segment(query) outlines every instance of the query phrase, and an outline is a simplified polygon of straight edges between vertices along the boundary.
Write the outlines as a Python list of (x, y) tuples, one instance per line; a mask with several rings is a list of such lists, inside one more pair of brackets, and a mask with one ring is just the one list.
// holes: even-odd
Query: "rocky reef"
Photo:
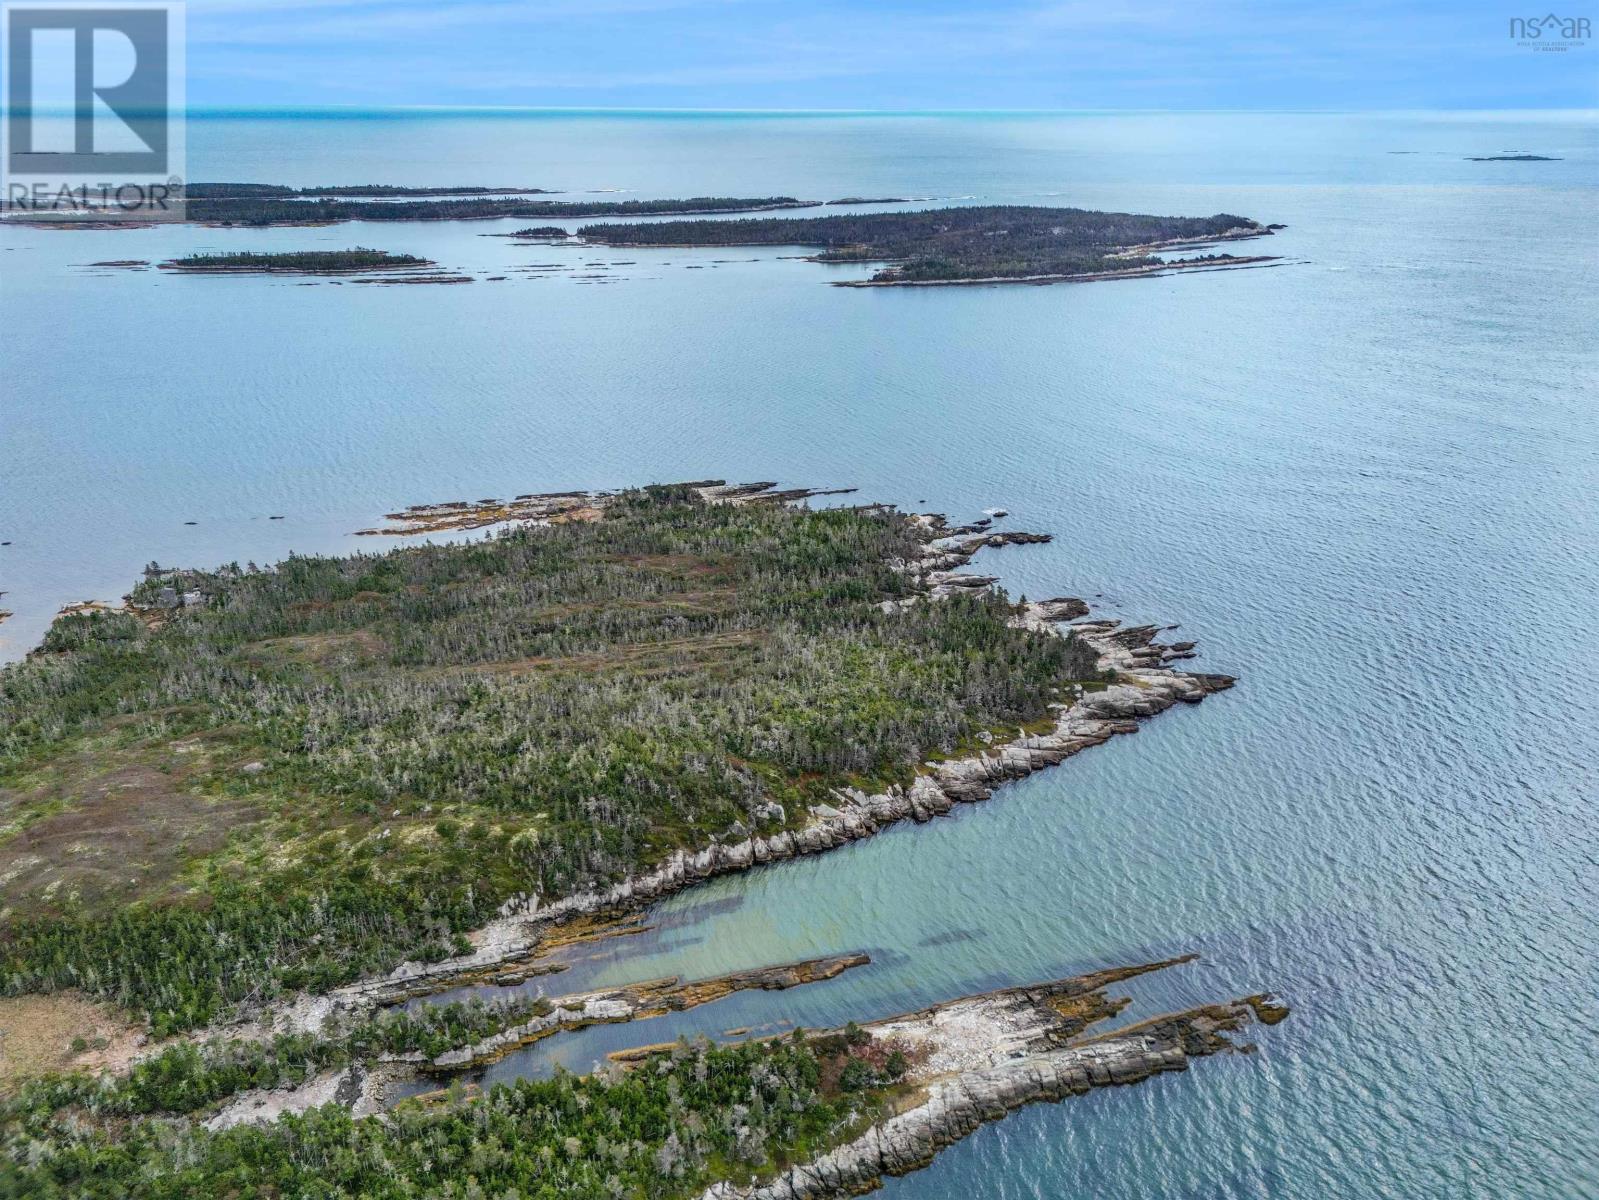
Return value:
[(455, 1071), (492, 1063), (523, 1046), (532, 1044), (559, 1031), (580, 1029), (590, 1025), (644, 1019), (687, 1010), (745, 990), (777, 991), (831, 979), (854, 967), (868, 965), (869, 955), (857, 953), (747, 970), (702, 981), (686, 982), (674, 976), (554, 999), (548, 1012), (476, 1044), (437, 1055), (426, 1065), (436, 1071)]
[[(509, 523), (545, 525), (598, 520), (617, 493), (605, 491), (574, 491), (521, 494), (511, 499), (489, 498), (413, 505), (385, 515), (388, 525), (355, 531), (358, 536), (419, 536), (437, 532), (472, 531)], [(849, 494), (856, 489), (777, 489), (775, 483), (765, 482), (732, 485), (720, 480), (705, 480), (676, 485), (696, 488), (704, 499), (720, 503), (788, 503), (819, 496)]]
[(1289, 1010), (1263, 994), (1160, 1016), (1098, 1036), (1081, 1036), (1084, 1028), (1118, 1014), (1128, 1001), (1106, 996), (1103, 989), (1116, 982), (1193, 960), (1186, 957), (972, 996), (860, 1027), (873, 1038), (901, 1047), (915, 1065), (900, 1085), (898, 1106), (854, 1140), (758, 1184), (719, 1183), (703, 1193), (702, 1200), (814, 1200), (863, 1194), (879, 1186), (884, 1177), (906, 1174), (929, 1164), (942, 1149), (1026, 1104), (1083, 1095), (1097, 1088), (1135, 1084), (1159, 1073), (1186, 1070), (1192, 1060), (1223, 1052), (1253, 1049), (1226, 1036), (1254, 1021), (1271, 1026), (1285, 1018)]

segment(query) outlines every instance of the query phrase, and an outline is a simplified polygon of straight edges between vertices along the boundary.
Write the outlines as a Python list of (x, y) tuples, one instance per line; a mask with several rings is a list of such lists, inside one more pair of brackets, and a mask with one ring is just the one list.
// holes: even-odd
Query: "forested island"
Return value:
[(197, 253), (158, 264), (164, 270), (192, 273), (281, 273), (326, 275), (377, 270), (407, 269), (433, 266), (432, 261), (415, 256), (362, 247), (346, 250), (326, 251)]
[[(1040, 208), (1010, 205), (977, 205), (970, 207), (818, 217), (772, 217), (726, 221), (670, 221), (633, 225), (587, 225), (578, 231), (583, 238), (610, 246), (820, 246), (817, 263), (888, 262), (868, 282), (874, 284), (956, 283), (992, 280), (1051, 280), (1144, 273), (1185, 265), (1156, 258), (1147, 251), (1189, 244), (1270, 236), (1271, 230), (1256, 221), (1223, 212), (1211, 217), (1156, 217), (1073, 208)], [(1209, 256), (1187, 264), (1213, 266), (1268, 261), (1262, 257)]]
[(539, 189), (419, 188), (383, 185), (297, 189), (265, 184), (193, 184), (186, 188), (185, 219), (202, 223), (264, 226), (322, 224), (355, 221), (475, 220), (501, 218), (547, 219), (729, 213), (810, 207), (818, 203), (783, 196), (751, 198), (699, 197), (680, 199), (608, 201), (526, 199)]
[[(813, 510), (783, 502), (813, 493), (707, 481), (608, 493), (566, 493), (416, 507), (392, 514), (402, 534), (518, 516), (487, 540), (201, 570), (149, 566), (121, 609), (82, 605), (60, 617), (29, 659), (0, 671), (0, 1023), (9, 1033), (0, 1078), (0, 1190), (44, 1197), (260, 1195), (617, 1197), (832, 1196), (924, 1162), (941, 1146), (1016, 1105), (1139, 1079), (1227, 1047), (1226, 1031), (1282, 1012), (1255, 996), (1096, 1037), (1084, 1031), (1122, 1008), (1101, 989), (1164, 962), (983, 995), (881, 1023), (767, 1041), (646, 1048), (599, 1075), (523, 1081), (479, 1095), (459, 1086), (400, 1105), (381, 1123), (383, 1072), (436, 1073), (440, 1086), (506, 1048), (584, 1026), (710, 1003), (739, 989), (812, 986), (869, 961), (861, 954), (566, 997), (520, 992), (499, 1003), (397, 1005), (465, 982), (539, 979), (554, 946), (627, 930), (630, 910), (700, 878), (847, 843), (903, 818), (924, 820), (1137, 727), (1137, 719), (1231, 686), (1231, 678), (1173, 670), (1193, 644), (1157, 645), (1155, 628), (1088, 619), (1080, 600), (1016, 601), (964, 567), (981, 549), (1049, 539), (877, 506)], [(818, 1191), (794, 1168), (826, 1158), (836, 1185)], [(70, 1047), (41, 1044), (65, 1019), (83, 1022)], [(936, 1014), (963, 1004), (958, 1045)]]
[(238, 199), (343, 197), (348, 198), (413, 198), (528, 195), (547, 194), (548, 189), (532, 188), (499, 188), (480, 186), (448, 187), (422, 187), (381, 184), (320, 186), (296, 188), (282, 185), (250, 183), (192, 183), (185, 186), (186, 199)]

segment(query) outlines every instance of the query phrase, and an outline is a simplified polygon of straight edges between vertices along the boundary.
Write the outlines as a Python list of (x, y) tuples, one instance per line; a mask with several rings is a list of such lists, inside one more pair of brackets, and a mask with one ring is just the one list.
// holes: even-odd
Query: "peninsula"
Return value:
[[(540, 923), (643, 901), (714, 873), (838, 845), (903, 817), (926, 818), (1135, 726), (1132, 720), (1232, 685), (1228, 677), (1175, 672), (1166, 663), (1193, 654), (1192, 643), (1158, 647), (1154, 628), (1088, 620), (1080, 600), (1019, 604), (960, 567), (983, 548), (1048, 538), (875, 507), (811, 510), (769, 499), (808, 494), (710, 483), (523, 499), (518, 527), (467, 545), (421, 545), (341, 558), (294, 557), (270, 569), (167, 570), (152, 564), (122, 611), (97, 606), (64, 613), (34, 655), (0, 674), (1, 870), (9, 880), (0, 938), (0, 990), (11, 995), (76, 987), (144, 1015), (158, 1035), (203, 1026), (237, 1010), (393, 971), (447, 971), (537, 943)], [(429, 532), (460, 504), (408, 510), (400, 527)], [(488, 948), (465, 937), (491, 920), (505, 924)]]
[[(1249, 1018), (1281, 1013), (1256, 996), (1092, 1038), (1082, 1031), (1121, 1010), (1099, 990), (1159, 964), (977, 996), (876, 1025), (719, 1047), (701, 1043), (641, 1052), (648, 1069), (519, 1082), (478, 1097), (460, 1081), (487, 1062), (547, 1036), (712, 1003), (738, 990), (816, 986), (869, 962), (861, 953), (553, 998), (542, 993), (553, 947), (638, 930), (630, 912), (698, 880), (844, 844), (906, 819), (925, 821), (1137, 727), (1140, 719), (1232, 686), (1231, 678), (1175, 670), (1193, 643), (1157, 644), (1155, 628), (1091, 619), (1081, 600), (1014, 601), (965, 565), (985, 549), (1048, 541), (1049, 536), (872, 505), (816, 510), (794, 504), (816, 492), (713, 480), (608, 493), (561, 493), (417, 506), (392, 514), (395, 535), (501, 524), (486, 540), (207, 571), (150, 566), (121, 609), (84, 605), (61, 615), (35, 654), (0, 673), (0, 1026), (24, 1073), (0, 1078), (0, 1185), (58, 1196), (187, 1196), (224, 1186), (284, 1195), (333, 1186), (376, 1197), (436, 1189), (453, 1159), (420, 1150), (499, 1128), (474, 1173), (498, 1187), (598, 1198), (622, 1186), (664, 1196), (833, 1197), (926, 1161), (937, 1148), (1014, 1106), (1183, 1067)], [(388, 1106), (383, 1085), (424, 1074), (457, 1086), (363, 1121)], [(505, 1002), (430, 1002), (432, 994), (486, 982), (508, 990)], [(723, 1121), (754, 1089), (763, 1116)], [(72, 1046), (50, 1044), (66, 1020), (81, 1024)]]

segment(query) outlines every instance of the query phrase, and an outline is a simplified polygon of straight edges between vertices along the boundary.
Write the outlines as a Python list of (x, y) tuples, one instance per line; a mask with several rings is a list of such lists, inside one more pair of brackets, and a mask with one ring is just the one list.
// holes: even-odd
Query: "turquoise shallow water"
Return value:
[[(1131, 1016), (1270, 987), (1296, 1009), (1250, 1056), (1208, 1061), (1186, 1075), (1010, 1117), (884, 1190), (889, 1197), (1599, 1197), (1599, 842), (1594, 813), (1599, 714), (1588, 651), (1599, 612), (1599, 424), (1595, 418), (1599, 137), (1588, 117), (1084, 116), (1005, 118), (518, 117), (204, 119), (190, 125), (192, 176), (306, 183), (386, 181), (620, 188), (637, 197), (704, 193), (939, 196), (1195, 214), (1227, 210), (1290, 226), (1269, 248), (1291, 260), (1278, 268), (1091, 286), (860, 291), (823, 287), (832, 270), (758, 252), (515, 249), (476, 223), (262, 231), (0, 232), (0, 541), (4, 655), (21, 654), (62, 601), (119, 595), (146, 560), (217, 562), (355, 545), (345, 534), (406, 502), (713, 475), (859, 486), (865, 496), (967, 516), (997, 504), (1056, 543), (987, 553), (979, 562), (1028, 595), (1078, 594), (1127, 619), (1173, 622), (1241, 686), (930, 826), (901, 828), (843, 851), (715, 882), (659, 907), (656, 932), (607, 945), (553, 985), (710, 973), (815, 954), (871, 949), (875, 964), (808, 990), (737, 997), (671, 1021), (562, 1039), (498, 1072), (586, 1065), (608, 1048), (695, 1030), (879, 1016), (985, 987), (1196, 949), (1204, 962), (1134, 985)], [(94, 273), (77, 264), (210, 248), (356, 245), (415, 252), (484, 277), (529, 262), (563, 262), (569, 271), (447, 288), (298, 287), (287, 281)], [(1466, 163), (1507, 149), (1563, 156), (1554, 163)], [(613, 260), (605, 286), (575, 278)]]

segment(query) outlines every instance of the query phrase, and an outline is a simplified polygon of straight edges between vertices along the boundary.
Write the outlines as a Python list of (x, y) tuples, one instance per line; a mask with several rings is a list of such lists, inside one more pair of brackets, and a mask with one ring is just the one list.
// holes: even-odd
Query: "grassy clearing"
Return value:
[(53, 1073), (74, 1071), (117, 1070), (124, 1068), (143, 1039), (143, 1031), (107, 1006), (71, 993), (54, 995), (0, 998), (0, 1095), (28, 1080)]

